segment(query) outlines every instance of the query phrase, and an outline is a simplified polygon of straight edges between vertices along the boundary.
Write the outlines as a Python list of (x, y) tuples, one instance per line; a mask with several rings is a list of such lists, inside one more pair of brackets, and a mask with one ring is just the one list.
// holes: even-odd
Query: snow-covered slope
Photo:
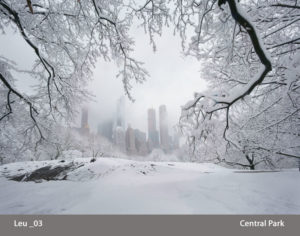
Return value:
[(287, 170), (276, 172), (242, 173), (212, 164), (183, 163), (175, 162), (142, 162), (112, 158), (102, 158), (90, 163), (88, 158), (78, 158), (72, 161), (79, 165), (84, 165), (68, 173), (67, 180), (57, 181), (45, 181), (41, 183), (29, 182), (19, 182), (8, 180), (5, 176), (23, 174), (44, 166), (68, 165), (70, 161), (63, 163), (55, 161), (13, 163), (0, 166), (0, 214), (300, 214), (300, 190), (299, 186), (300, 174), (297, 170)]

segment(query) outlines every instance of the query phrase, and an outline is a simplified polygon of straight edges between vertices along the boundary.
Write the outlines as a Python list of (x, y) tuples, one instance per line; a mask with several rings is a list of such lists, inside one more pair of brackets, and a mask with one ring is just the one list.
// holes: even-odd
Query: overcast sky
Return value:
[[(126, 98), (126, 122), (134, 128), (138, 128), (143, 131), (147, 131), (147, 108), (155, 108), (157, 113), (159, 105), (164, 104), (167, 106), (169, 125), (172, 126), (176, 124), (180, 115), (180, 106), (185, 104), (188, 100), (192, 99), (194, 92), (205, 90), (205, 83), (200, 77), (199, 71), (201, 66), (196, 59), (183, 57), (181, 53), (181, 46), (179, 37), (173, 36), (171, 30), (166, 29), (161, 37), (156, 37), (157, 51), (153, 52), (152, 47), (149, 43), (149, 39), (142, 29), (136, 29), (132, 31), (136, 42), (134, 56), (139, 60), (145, 62), (145, 67), (148, 71), (150, 76), (146, 82), (142, 84), (133, 84), (132, 95), (136, 101), (133, 103)], [(90, 84), (89, 88), (95, 96), (95, 101), (88, 103), (89, 113), (89, 121), (91, 129), (96, 132), (98, 123), (112, 117), (116, 109), (116, 102), (118, 98), (124, 94), (123, 86), (121, 80), (117, 78), (118, 68), (114, 62), (106, 62), (99, 60), (94, 71), (93, 80)], [(0, 38), (0, 45), (6, 45), (0, 47), (0, 54), (17, 62), (19, 66), (24, 69), (29, 69), (32, 64), (34, 56), (31, 50), (17, 34), (8, 34), (4, 37)], [(30, 91), (29, 86), (22, 86), (25, 84), (30, 85), (30, 81), (25, 75), (20, 82), (24, 91)], [(78, 126), (81, 124), (78, 119)]]
[[(147, 108), (155, 108), (158, 116), (158, 108), (161, 104), (165, 104), (167, 108), (170, 127), (174, 125), (178, 122), (180, 114), (180, 106), (185, 104), (189, 100), (193, 98), (194, 91), (202, 91), (206, 88), (205, 83), (200, 77), (200, 63), (195, 59), (191, 57), (187, 58), (181, 55), (181, 43), (179, 37), (173, 36), (172, 32), (168, 29), (165, 30), (163, 36), (156, 38), (157, 51), (153, 52), (152, 47), (149, 43), (149, 36), (145, 35), (142, 29), (134, 30), (134, 37), (136, 42), (134, 55), (139, 60), (145, 62), (145, 67), (150, 74), (149, 79), (142, 84), (133, 84), (132, 95), (136, 101), (133, 103), (126, 98), (126, 121), (134, 128), (138, 128), (144, 131), (147, 131)], [(116, 102), (118, 98), (124, 94), (123, 86), (120, 79), (115, 78), (118, 69), (114, 62), (106, 62), (100, 61), (95, 69), (94, 80), (89, 87), (96, 96), (96, 103), (89, 103), (91, 122), (91, 126), (96, 127), (98, 120), (105, 119), (112, 115), (116, 108)]]

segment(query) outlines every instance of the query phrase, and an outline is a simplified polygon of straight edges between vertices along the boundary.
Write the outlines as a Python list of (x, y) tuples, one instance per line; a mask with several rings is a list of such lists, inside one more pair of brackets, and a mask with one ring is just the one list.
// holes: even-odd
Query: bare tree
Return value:
[[(191, 145), (194, 150), (206, 142), (206, 134), (212, 132), (218, 136), (223, 136), (227, 144), (222, 153), (224, 162), (225, 152), (229, 146), (245, 154), (244, 159), (253, 170), (254, 156), (258, 157), (257, 163), (267, 162), (272, 166), (271, 156), (281, 156), (299, 158), (300, 154), (299, 143), (299, 70), (300, 60), (298, 43), (299, 45), (299, 7), (297, 1), (258, 1), (239, 2), (234, 1), (200, 1), (198, 5), (194, 2), (182, 4), (177, 8), (178, 14), (177, 26), (181, 33), (187, 31), (188, 27), (194, 27), (196, 34), (191, 38), (187, 53), (205, 61), (202, 75), (210, 84), (210, 91), (203, 93), (196, 93), (194, 99), (186, 104), (183, 108), (181, 123)], [(199, 15), (198, 23), (194, 20), (195, 12)], [(213, 132), (211, 127), (212, 120), (216, 121)], [(218, 149), (215, 145), (210, 149)], [(218, 129), (221, 125), (223, 132)], [(201, 5), (201, 9), (197, 9)]]
[[(127, 33), (132, 21), (132, 12), (126, 13), (126, 4), (121, 1), (97, 1), (93, 0), (87, 1), (48, 1), (40, 0), (36, 1), (0, 0), (0, 29), (4, 34), (10, 27), (19, 34), (35, 55), (35, 62), (34, 67), (22, 72), (16, 64), (1, 56), (0, 61), (0, 94), (1, 98), (0, 107), (0, 135), (6, 139), (1, 138), (0, 145), (2, 151), (1, 155), (6, 155), (11, 147), (5, 144), (6, 140), (19, 139), (21, 143), (26, 135), (28, 143), (33, 143), (37, 146), (48, 141), (47, 133), (51, 128), (53, 122), (72, 120), (76, 111), (74, 108), (89, 97), (85, 87), (91, 77), (93, 68), (99, 56), (107, 60), (113, 59), (121, 66), (118, 74), (124, 85), (124, 89), (130, 99), (131, 81), (143, 82), (148, 74), (143, 68), (142, 64), (131, 56), (133, 41)], [(23, 72), (36, 81), (35, 93), (30, 95), (15, 86), (15, 81), (21, 80)]]
[[(228, 146), (242, 152), (250, 165), (254, 163), (254, 156), (267, 156), (276, 155), (290, 157), (299, 157), (299, 145), (282, 140), (299, 140), (299, 80), (300, 70), (299, 41), (300, 37), (299, 22), (299, 3), (295, 0), (282, 1), (278, 0), (247, 1), (229, 0), (146, 0), (142, 2), (114, 0), (62, 1), (52, 1), (38, 0), (34, 1), (0, 0), (0, 29), (5, 32), (8, 27), (13, 28), (37, 56), (34, 67), (22, 72), (28, 74), (37, 81), (36, 91), (35, 95), (27, 95), (14, 85), (18, 79), (13, 72), (21, 73), (16, 64), (0, 56), (0, 86), (1, 92), (0, 117), (1, 135), (6, 137), (1, 146), (3, 155), (10, 148), (8, 140), (12, 140), (15, 133), (21, 143), (27, 133), (26, 146), (33, 148), (49, 139), (47, 134), (54, 122), (74, 117), (74, 105), (87, 98), (88, 94), (84, 87), (89, 80), (96, 61), (99, 57), (116, 60), (121, 68), (118, 74), (124, 85), (124, 90), (131, 100), (130, 92), (132, 81), (143, 82), (148, 75), (141, 63), (132, 57), (134, 41), (128, 34), (133, 21), (140, 23), (149, 35), (150, 41), (155, 51), (155, 36), (162, 34), (164, 27), (174, 26), (174, 33), (178, 33), (182, 39), (182, 49), (187, 56), (195, 56), (202, 64), (202, 76), (209, 82), (210, 90), (203, 93), (195, 93), (194, 99), (183, 106), (181, 121), (182, 128), (187, 136), (193, 150), (208, 142), (210, 133), (222, 137), (226, 140), (225, 147), (221, 140), (208, 145), (212, 149), (218, 145), (228, 151)], [(272, 141), (260, 143), (267, 139)], [(250, 147), (244, 143), (250, 142)]]

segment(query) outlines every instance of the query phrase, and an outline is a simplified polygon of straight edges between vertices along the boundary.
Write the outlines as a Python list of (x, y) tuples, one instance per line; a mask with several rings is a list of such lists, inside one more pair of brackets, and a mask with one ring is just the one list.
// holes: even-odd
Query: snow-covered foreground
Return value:
[(247, 173), (220, 167), (213, 164), (205, 164), (170, 162), (142, 162), (111, 158), (102, 158), (90, 164), (89, 159), (78, 159), (73, 160), (85, 165), (68, 174), (67, 180), (57, 181), (45, 181), (41, 183), (29, 182), (19, 182), (8, 180), (4, 175), (20, 174), (44, 166), (62, 164), (57, 161), (29, 162), (7, 164), (0, 167), (0, 214), (300, 214), (300, 173), (296, 169), (277, 172)]

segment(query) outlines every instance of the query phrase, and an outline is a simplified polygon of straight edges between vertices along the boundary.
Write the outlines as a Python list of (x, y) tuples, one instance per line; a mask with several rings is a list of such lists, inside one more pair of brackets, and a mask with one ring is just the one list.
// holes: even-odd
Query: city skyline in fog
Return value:
[[(179, 119), (181, 110), (180, 107), (193, 98), (194, 92), (203, 91), (206, 87), (205, 81), (200, 78), (200, 64), (195, 58), (189, 57), (184, 57), (181, 52), (181, 42), (179, 36), (174, 36), (170, 29), (165, 29), (161, 37), (155, 37), (157, 50), (155, 53), (150, 44), (149, 36), (144, 33), (142, 28), (132, 30), (132, 35), (135, 39), (135, 49), (133, 55), (136, 59), (145, 63), (144, 66), (149, 73), (148, 79), (142, 84), (136, 84), (133, 80), (131, 94), (136, 102), (131, 102), (125, 95), (121, 79), (115, 77), (119, 70), (114, 61), (105, 61), (100, 58), (95, 66), (94, 73), (88, 87), (91, 93), (94, 95), (93, 100), (78, 107), (79, 114), (74, 125), (80, 127), (81, 107), (86, 106), (89, 112), (89, 124), (92, 132), (96, 133), (98, 124), (109, 119), (112, 119), (116, 111), (116, 107), (117, 101), (121, 96), (125, 96), (125, 115), (126, 123), (144, 132), (147, 132), (147, 111), (150, 107), (155, 109), (158, 123), (158, 109), (160, 105), (166, 105), (167, 109), (169, 127), (171, 132), (172, 126), (176, 125)], [(18, 34), (7, 32), (7, 35), (1, 39), (0, 43), (7, 46), (1, 48), (1, 54), (14, 61), (25, 70), (30, 70), (33, 64), (35, 56), (30, 48), (25, 44)], [(31, 93), (33, 82), (26, 74), (21, 74), (23, 79), (17, 82), (16, 85), (21, 92)]]
[(158, 110), (160, 105), (166, 105), (167, 109), (169, 129), (178, 123), (181, 111), (181, 106), (193, 98), (194, 91), (203, 91), (206, 87), (205, 81), (200, 78), (200, 64), (195, 58), (189, 57), (184, 57), (181, 52), (181, 42), (179, 36), (174, 36), (170, 29), (166, 29), (162, 36), (156, 38), (156, 43), (157, 51), (154, 52), (149, 42), (149, 36), (144, 34), (143, 29), (138, 29), (134, 31), (135, 43), (135, 50), (133, 54), (135, 58), (145, 63), (144, 66), (150, 74), (147, 80), (142, 84), (137, 84), (132, 81), (133, 87), (131, 91), (132, 96), (135, 100), (135, 102), (130, 101), (126, 96), (124, 91), (122, 81), (115, 77), (119, 69), (114, 62), (106, 62), (101, 60), (97, 63), (93, 77), (93, 81), (90, 83), (89, 88), (95, 96), (94, 101), (86, 104), (89, 108), (90, 123), (92, 131), (96, 132), (98, 123), (112, 118), (115, 114), (117, 101), (121, 96), (125, 96), (125, 115), (126, 123), (144, 132), (147, 132), (147, 111), (150, 107), (156, 110), (157, 124), (158, 122)]

